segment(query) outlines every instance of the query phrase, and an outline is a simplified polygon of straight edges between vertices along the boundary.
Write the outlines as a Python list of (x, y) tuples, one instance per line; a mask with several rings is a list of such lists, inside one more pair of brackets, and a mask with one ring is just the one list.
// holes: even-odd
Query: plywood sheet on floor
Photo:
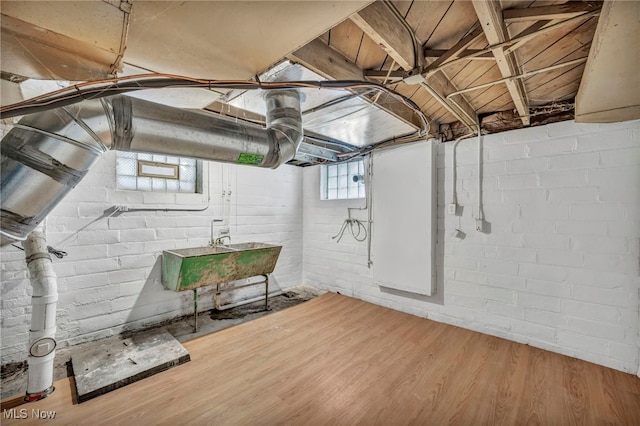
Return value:
[[(395, 311), (338, 294), (326, 294), (303, 304), (184, 344), (193, 357), (191, 362), (78, 405), (73, 405), (72, 386), (68, 379), (56, 382), (56, 393), (43, 401), (17, 407), (56, 412), (56, 422), (63, 424), (276, 424), (475, 424), (640, 424), (640, 378), (568, 357)], [(24, 420), (4, 420), (3, 424), (43, 424), (42, 420), (28, 418)], [(3, 408), (15, 407), (17, 399), (3, 402)]]
[(72, 352), (71, 358), (78, 402), (84, 402), (127, 385), (189, 361), (189, 352), (168, 332), (161, 329), (136, 334), (127, 338), (116, 336), (99, 341), (89, 347), (82, 347)]

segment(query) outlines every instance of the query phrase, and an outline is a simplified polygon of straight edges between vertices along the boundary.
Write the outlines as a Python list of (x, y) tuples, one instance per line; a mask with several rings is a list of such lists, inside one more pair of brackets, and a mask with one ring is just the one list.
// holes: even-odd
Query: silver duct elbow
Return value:
[(0, 208), (0, 245), (24, 239), (86, 174), (95, 161), (108, 149), (162, 154), (189, 157), (222, 162), (254, 165), (259, 167), (276, 168), (294, 158), (303, 136), (299, 93), (292, 89), (268, 91), (265, 96), (267, 111), (266, 128), (197, 111), (178, 109), (124, 96), (117, 96), (109, 99), (86, 101), (80, 104), (26, 116), (4, 137), (0, 145)]

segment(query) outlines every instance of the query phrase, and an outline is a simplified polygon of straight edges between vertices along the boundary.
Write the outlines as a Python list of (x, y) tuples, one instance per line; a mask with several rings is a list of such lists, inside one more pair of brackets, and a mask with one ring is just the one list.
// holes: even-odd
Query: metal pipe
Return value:
[(519, 79), (535, 75), (540, 73), (554, 70), (560, 68), (564, 67), (578, 64), (584, 62), (589, 58), (586, 57), (581, 58), (565, 62), (551, 66), (529, 71), (516, 75), (507, 77), (497, 80), (478, 85), (455, 91), (451, 93), (446, 96), (448, 99), (456, 95), (457, 95), (481, 89), (488, 87), (514, 79)]
[(56, 331), (56, 310), (58, 297), (57, 290), (57, 279), (48, 250), (44, 233), (37, 231), (31, 232), (23, 244), (32, 287), (33, 288), (31, 322), (27, 362), (29, 367), (28, 372), (28, 381), (25, 401), (29, 402), (39, 400), (44, 398), (54, 391), (53, 380), (53, 372), (56, 343), (55, 337)]
[(479, 232), (484, 232), (484, 225), (483, 202), (482, 182), (483, 172), (483, 141), (480, 120), (478, 120), (478, 164), (477, 184), (478, 186), (478, 202), (476, 222), (476, 230)]
[[(235, 302), (216, 307), (217, 310), (221, 311), (230, 309), (239, 306), (247, 305), (248, 304), (263, 300), (265, 298), (262, 296), (257, 296), (252, 298), (239, 301), (240, 302)], [(282, 289), (269, 294), (271, 298), (278, 296), (284, 293)]]
[(299, 93), (295, 89), (270, 90), (265, 94), (266, 108), (266, 128), (202, 112), (182, 110), (130, 97), (118, 96), (107, 99), (86, 101), (82, 103), (26, 116), (4, 137), (0, 146), (1, 162), (1, 184), (0, 245), (25, 238), (86, 174), (105, 149), (183, 156), (207, 160), (254, 165), (259, 167), (276, 168), (293, 158), (303, 138)]
[(464, 139), (471, 137), (475, 135), (475, 133), (469, 133), (464, 135), (457, 138), (453, 144), (452, 151), (452, 160), (451, 164), (452, 170), (452, 204), (456, 205), (456, 209), (458, 204), (457, 193), (457, 187), (456, 189), (457, 181), (457, 168), (456, 157), (457, 147), (460, 142)]
[(525, 42), (535, 37), (555, 30), (565, 25), (582, 20), (586, 18), (590, 18), (600, 14), (600, 10), (596, 10), (594, 11), (582, 14), (543, 28), (535, 32), (515, 37), (509, 40), (489, 46), (487, 48), (475, 51), (466, 55), (453, 59), (442, 64), (436, 68), (430, 70), (425, 74), (428, 76), (448, 66), (464, 61), (469, 60), (499, 48), (511, 46), (519, 42)]
[(373, 157), (372, 153), (368, 153), (368, 160), (365, 164), (365, 173), (367, 177), (367, 181), (365, 182), (366, 200), (366, 206), (368, 218), (368, 227), (367, 256), (367, 265), (369, 269), (373, 266), (372, 255), (372, 213), (373, 191), (372, 183), (373, 173)]
[(263, 275), (265, 279), (265, 311), (269, 311), (269, 303), (268, 305), (269, 299), (269, 276), (265, 274), (266, 275)]
[(194, 333), (197, 333), (198, 329), (198, 323), (197, 319), (198, 313), (198, 295), (197, 288), (194, 288), (193, 291), (194, 312)]

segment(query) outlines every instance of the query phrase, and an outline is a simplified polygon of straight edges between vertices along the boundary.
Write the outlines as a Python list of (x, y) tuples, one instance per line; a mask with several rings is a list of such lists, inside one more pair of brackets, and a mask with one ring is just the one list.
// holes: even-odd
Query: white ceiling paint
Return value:
[(122, 38), (126, 31), (126, 22), (127, 12), (106, 2), (2, 1), (2, 37), (0, 53), (3, 71), (27, 77), (66, 80), (83, 80), (104, 78), (110, 75), (112, 69), (118, 68)]
[(247, 79), (264, 70), (297, 48), (312, 40), (368, 4), (368, 1), (259, 1), (247, 2), (167, 1), (159, 2), (137, 1), (133, 5), (125, 62), (158, 72), (181, 74), (197, 78), (218, 79)]
[(126, 35), (124, 62), (153, 72), (179, 74), (197, 78), (218, 79), (248, 79), (281, 59), (290, 52), (312, 40), (371, 2), (371, 0), (333, 1), (134, 1), (130, 3), (114, 1), (68, 2), (40, 1), (36, 2), (2, 1), (2, 70), (27, 77), (66, 80), (87, 80), (107, 77), (114, 62), (121, 73), (119, 53), (121, 49), (121, 39)]

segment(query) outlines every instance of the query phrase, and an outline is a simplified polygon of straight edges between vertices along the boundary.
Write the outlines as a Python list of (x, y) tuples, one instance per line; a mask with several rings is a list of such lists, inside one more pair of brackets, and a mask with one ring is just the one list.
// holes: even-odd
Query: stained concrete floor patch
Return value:
[(160, 329), (137, 334), (129, 338), (115, 337), (104, 339), (89, 347), (84, 347), (77, 351), (72, 352), (71, 357), (77, 392), (78, 402), (83, 402), (173, 367), (189, 361), (190, 357), (186, 349), (167, 331)]

